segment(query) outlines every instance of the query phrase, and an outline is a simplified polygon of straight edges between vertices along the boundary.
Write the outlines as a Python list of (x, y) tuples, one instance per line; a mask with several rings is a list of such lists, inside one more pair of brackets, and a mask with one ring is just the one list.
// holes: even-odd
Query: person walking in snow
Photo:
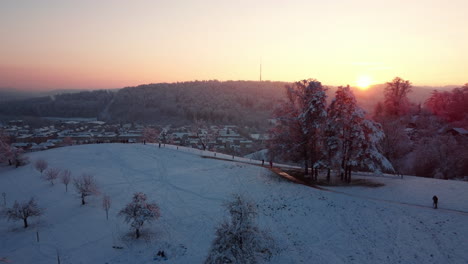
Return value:
[(434, 209), (437, 209), (438, 202), (438, 198), (435, 194), (432, 199), (433, 199), (433, 205)]

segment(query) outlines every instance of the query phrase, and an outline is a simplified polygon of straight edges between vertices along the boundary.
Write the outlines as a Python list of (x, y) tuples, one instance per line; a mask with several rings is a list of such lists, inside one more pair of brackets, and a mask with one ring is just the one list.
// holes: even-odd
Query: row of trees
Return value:
[[(118, 215), (123, 217), (126, 223), (128, 223), (135, 230), (136, 238), (140, 238), (140, 230), (143, 226), (145, 222), (150, 222), (160, 217), (160, 212), (157, 204), (148, 202), (145, 193), (138, 192), (133, 195), (132, 201), (119, 211)], [(68, 189), (68, 185), (72, 179), (70, 170), (67, 169), (63, 170), (56, 168), (48, 168), (48, 162), (42, 159), (38, 159), (34, 164), (35, 168), (40, 172), (43, 179), (54, 185), (54, 180), (59, 179), (65, 186), (67, 193)], [(83, 205), (87, 204), (85, 198), (92, 195), (99, 195), (100, 193), (97, 182), (92, 175), (85, 173), (77, 178), (73, 178), (73, 185), (77, 193), (81, 199), (81, 204)], [(108, 195), (103, 195), (102, 206), (106, 213), (106, 219), (108, 219), (111, 205), (111, 197)]]
[(328, 181), (332, 170), (337, 168), (343, 181), (351, 182), (351, 172), (354, 167), (365, 168), (374, 171), (381, 169), (389, 171), (393, 170), (392, 165), (381, 153), (378, 146), (379, 142), (384, 136), (381, 126), (377, 123), (365, 117), (365, 113), (357, 104), (354, 95), (349, 86), (341, 86), (337, 88), (335, 97), (327, 107), (326, 88), (318, 81), (314, 79), (308, 79), (286, 86), (286, 99), (276, 110), (275, 115), (277, 122), (276, 126), (270, 131), (271, 137), (269, 144), (270, 153), (284, 159), (304, 163), (304, 174), (309, 176), (309, 166), (312, 167), (313, 178), (317, 178), (319, 168), (326, 168)]
[(468, 139), (464, 135), (457, 136), (447, 132), (452, 128), (468, 128), (468, 84), (450, 91), (439, 92), (436, 89), (423, 105), (410, 102), (407, 95), (412, 92), (412, 87), (410, 82), (397, 77), (393, 81), (386, 84), (384, 101), (377, 104), (374, 114), (374, 119), (382, 124), (385, 135), (380, 145), (385, 156), (390, 160), (397, 172), (412, 175), (448, 179), (468, 175), (468, 148), (467, 150)]

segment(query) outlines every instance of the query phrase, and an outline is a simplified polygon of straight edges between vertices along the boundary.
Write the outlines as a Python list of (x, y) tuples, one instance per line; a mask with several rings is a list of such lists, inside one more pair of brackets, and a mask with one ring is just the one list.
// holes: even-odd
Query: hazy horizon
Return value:
[(290, 82), (312, 77), (328, 85), (356, 85), (363, 82), (371, 84), (384, 83), (398, 76), (411, 81), (415, 86), (442, 86), (466, 83), (465, 63), (468, 59), (468, 19), (464, 11), (468, 9), (468, 2), (463, 0), (442, 1), (438, 0), (392, 1), (375, 0), (289, 1), (243, 1), (229, 2), (209, 0), (176, 2), (156, 1), (39, 1), (5, 1), (0, 11), (0, 33), (3, 37), (0, 53), (0, 87), (39, 90), (70, 89), (113, 89), (145, 83), (176, 82), (196, 80), (258, 80), (262, 63), (262, 79)]

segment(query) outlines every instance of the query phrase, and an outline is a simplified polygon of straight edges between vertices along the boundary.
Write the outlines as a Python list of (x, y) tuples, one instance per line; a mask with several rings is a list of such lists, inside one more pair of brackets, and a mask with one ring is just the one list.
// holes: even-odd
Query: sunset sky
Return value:
[(287, 0), (267, 0), (263, 1), (243, 0), (229, 1), (215, 0), (159, 1), (155, 0), (139, 1), (87, 1), (8, 0), (0, 2), (0, 87), (42, 90), (77, 88), (83, 89), (116, 88), (147, 83), (216, 79), (221, 80), (259, 80), (259, 63), (263, 63), (263, 80), (293, 81), (313, 77), (328, 85), (354, 85), (364, 79), (377, 83), (383, 83), (398, 75), (418, 85), (460, 85), (468, 82), (468, 0)]

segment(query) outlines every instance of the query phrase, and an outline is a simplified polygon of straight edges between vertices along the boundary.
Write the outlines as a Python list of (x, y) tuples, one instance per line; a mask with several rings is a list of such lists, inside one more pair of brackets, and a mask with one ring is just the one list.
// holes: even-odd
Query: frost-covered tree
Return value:
[(106, 218), (108, 221), (108, 213), (111, 206), (111, 200), (110, 196), (106, 195), (104, 195), (103, 198), (102, 202), (102, 206), (106, 213)]
[(266, 260), (270, 258), (272, 253), (272, 249), (274, 245), (272, 238), (265, 232), (260, 230), (257, 226), (255, 222), (257, 214), (255, 205), (239, 195), (235, 195), (233, 200), (225, 205), (230, 215), (230, 219), (222, 223), (216, 231), (216, 235), (207, 258), (204, 264), (227, 263), (235, 263), (252, 264), (257, 263), (262, 258)]
[(41, 173), (42, 174), (48, 167), (48, 162), (43, 159), (39, 159), (35, 161), (34, 165), (35, 169)]
[(391, 116), (401, 116), (407, 114), (409, 111), (410, 103), (407, 95), (412, 91), (412, 87), (410, 81), (403, 79), (399, 77), (395, 77), (391, 82), (387, 82), (384, 92), (384, 110), (386, 115)]
[[(365, 168), (371, 171), (376, 172), (381, 172), (381, 169), (392, 173), (394, 169), (390, 161), (384, 156), (379, 148), (379, 144), (385, 136), (380, 124), (368, 119), (364, 119), (361, 125), (362, 131), (358, 140), (357, 164), (361, 168)], [(350, 182), (350, 174), (348, 179)]]
[(60, 182), (64, 184), (66, 188), (66, 192), (68, 192), (68, 184), (70, 183), (71, 179), (71, 171), (67, 169), (66, 169), (62, 171), (60, 175)]
[(76, 190), (76, 191), (80, 196), (82, 205), (85, 205), (85, 198), (88, 196), (95, 195), (99, 194), (99, 192), (97, 184), (93, 176), (89, 174), (83, 173), (80, 177), (76, 178), (73, 180), (73, 184)]
[(378, 168), (383, 166), (386, 169), (392, 169), (386, 158), (381, 153), (377, 145), (384, 135), (379, 125), (369, 120), (365, 119), (365, 112), (357, 105), (356, 100), (349, 86), (345, 87), (341, 86), (337, 88), (335, 97), (330, 105), (328, 115), (330, 120), (329, 129), (335, 133), (338, 144), (336, 155), (340, 163), (340, 171), (341, 179), (350, 183), (352, 168), (358, 166), (364, 166), (374, 171)]
[(321, 156), (320, 145), (327, 113), (326, 110), (326, 92), (327, 88), (322, 86), (320, 82), (314, 79), (309, 79), (296, 82), (291, 85), (286, 86), (286, 99), (275, 111), (275, 115), (277, 122), (275, 127), (270, 131), (271, 139), (269, 143), (269, 148), (271, 152), (276, 152), (285, 159), (304, 162), (304, 173), (308, 176), (309, 161), (311, 166), (315, 167)]
[(155, 203), (151, 203), (147, 202), (147, 197), (144, 193), (138, 192), (133, 195), (132, 201), (128, 204), (119, 212), (119, 216), (124, 217), (124, 221), (130, 225), (135, 231), (137, 240), (140, 236), (140, 231), (143, 226), (145, 222), (152, 222), (160, 217), (160, 211), (159, 206)]
[(28, 201), (19, 203), (18, 201), (15, 201), (13, 207), (5, 209), (4, 214), (8, 219), (9, 220), (17, 221), (18, 220), (23, 220), (24, 228), (28, 228), (28, 218), (30, 217), (39, 216), (43, 214), (43, 209), (40, 208), (34, 198), (32, 198)]
[(43, 179), (50, 182), (52, 186), (53, 184), (54, 186), (54, 180), (55, 180), (60, 177), (59, 176), (61, 172), (62, 171), (58, 168), (50, 168), (46, 170), (43, 176)]
[(159, 130), (154, 128), (148, 128), (150, 127), (143, 129), (143, 139), (145, 142), (152, 143), (156, 142), (158, 138), (159, 134)]
[(11, 155), (13, 163), (15, 166), (17, 168), (26, 164), (29, 162), (29, 158), (23, 155), (24, 154), (24, 150), (20, 148), (11, 147)]

